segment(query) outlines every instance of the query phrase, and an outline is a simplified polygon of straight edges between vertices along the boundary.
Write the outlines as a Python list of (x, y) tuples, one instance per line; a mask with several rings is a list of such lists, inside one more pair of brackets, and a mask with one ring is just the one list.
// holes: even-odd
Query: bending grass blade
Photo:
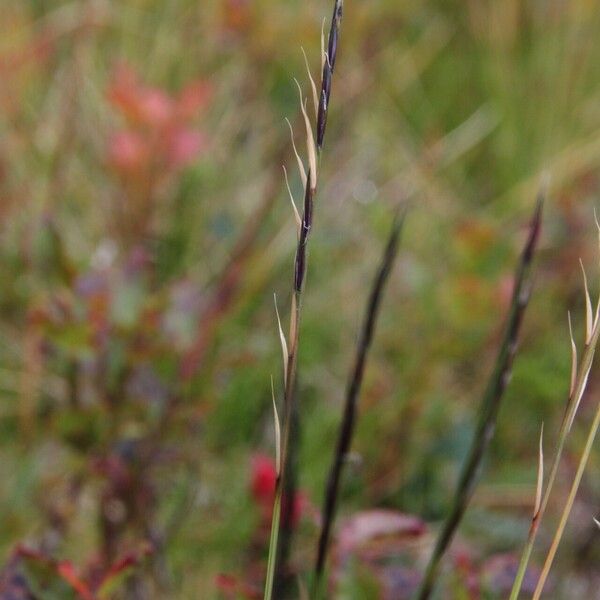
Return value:
[(464, 463), (454, 497), (451, 509), (440, 531), (432, 554), (416, 597), (420, 600), (429, 599), (434, 587), (442, 559), (450, 544), (469, 503), (478, 480), (483, 457), (493, 436), (499, 407), (505, 390), (508, 384), (517, 347), (517, 341), (523, 317), (531, 293), (531, 266), (540, 233), (543, 197), (540, 193), (531, 222), (529, 234), (516, 271), (515, 283), (507, 325), (494, 370), (484, 393), (476, 431)]
[[(572, 369), (570, 391), (558, 436), (558, 440), (546, 488), (538, 511), (532, 520), (509, 600), (517, 600), (520, 592), (541, 520), (545, 512), (551, 494), (566, 441), (587, 384), (600, 334), (600, 299), (594, 317), (587, 308), (589, 295), (587, 289), (587, 282), (584, 276), (584, 283), (586, 299), (586, 340), (580, 365), (577, 367), (577, 352), (574, 342), (569, 319), (569, 327), (572, 350)], [(600, 225), (599, 228), (599, 242), (600, 240)]]
[(564, 531), (569, 516), (585, 469), (589, 458), (590, 454), (600, 423), (600, 405), (596, 411), (594, 419), (587, 438), (585, 447), (579, 463), (577, 471), (569, 493), (568, 499), (563, 510), (559, 524), (556, 531), (537, 584), (534, 593), (532, 600), (539, 600), (542, 592)]
[(313, 598), (319, 592), (332, 530), (338, 499), (341, 474), (351, 443), (355, 426), (357, 402), (359, 397), (367, 357), (372, 341), (385, 287), (397, 254), (404, 217), (404, 212), (400, 217), (396, 216), (369, 296), (346, 394), (343, 416), (327, 484), (322, 513), (323, 518), (318, 545), (313, 587)]
[(543, 439), (544, 424), (542, 423), (539, 440), (538, 463), (538, 468), (535, 499), (534, 504), (533, 519), (537, 518), (541, 504), (543, 488), (544, 468)]
[[(532, 600), (538, 600), (541, 595), (560, 542), (578, 490), (600, 423), (600, 404), (596, 411), (576, 473), (556, 531), (546, 558)], [(583, 274), (586, 305), (586, 323), (585, 350), (589, 357), (589, 361), (582, 364), (582, 386), (580, 394), (577, 386), (577, 394), (570, 399), (573, 405), (572, 414), (567, 422), (567, 433), (572, 423), (586, 385), (600, 331), (600, 323), (598, 308), (594, 318), (583, 263), (581, 266)], [(597, 306), (600, 310), (600, 298)]]
[[(276, 495), (274, 503), (273, 519), (270, 536), (269, 553), (267, 567), (267, 581), (273, 582), (276, 557), (277, 539), (279, 528), (281, 498)], [(281, 469), (281, 434), (273, 381), (273, 377), (271, 377), (271, 387), (274, 416), (274, 421), (276, 465), (276, 475), (279, 480)], [(265, 586), (265, 600), (271, 600), (272, 594), (272, 586)], [(279, 315), (277, 315), (278, 320), (279, 322)]]

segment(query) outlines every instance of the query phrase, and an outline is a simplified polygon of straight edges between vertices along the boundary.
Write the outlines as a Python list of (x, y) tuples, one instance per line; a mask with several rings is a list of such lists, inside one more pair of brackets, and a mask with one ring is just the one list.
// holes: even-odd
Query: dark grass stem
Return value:
[(514, 289), (511, 302), (509, 316), (494, 369), (483, 396), (477, 427), (469, 450), (463, 465), (450, 511), (439, 533), (422, 581), (416, 596), (417, 600), (427, 600), (432, 593), (443, 557), (449, 546), (467, 508), (479, 478), (482, 461), (494, 433), (498, 412), (504, 392), (510, 379), (512, 365), (517, 349), (517, 341), (523, 318), (531, 294), (531, 267), (539, 236), (544, 195), (540, 194), (531, 220), (529, 232), (516, 272)]
[(314, 199), (317, 185), (317, 155), (320, 159), (325, 134), (333, 74), (336, 61), (343, 8), (343, 0), (335, 0), (326, 50), (322, 59), (322, 76), (319, 96), (315, 92), (316, 118), (316, 140), (301, 96), (301, 106), (306, 126), (308, 162), (309, 166), (306, 175), (302, 164), (300, 170), (305, 180), (305, 189), (302, 216), (298, 225), (298, 240), (294, 264), (293, 284), (289, 339), (287, 345), (287, 355), (285, 367), (283, 423), (280, 448), (281, 462), (277, 478), (265, 592), (264, 596), (266, 600), (285, 597), (287, 584), (287, 566), (292, 534), (291, 517), (295, 486), (294, 465), (299, 427), (298, 408), (296, 401), (296, 381), (302, 299), (308, 263), (307, 248), (313, 220)]
[(322, 513), (322, 524), (318, 544), (313, 586), (313, 597), (319, 594), (338, 502), (341, 476), (351, 444), (355, 426), (357, 406), (362, 384), (367, 357), (372, 341), (384, 291), (397, 254), (404, 214), (395, 218), (377, 273), (372, 285), (357, 345), (354, 361), (346, 391), (344, 409), (326, 489)]

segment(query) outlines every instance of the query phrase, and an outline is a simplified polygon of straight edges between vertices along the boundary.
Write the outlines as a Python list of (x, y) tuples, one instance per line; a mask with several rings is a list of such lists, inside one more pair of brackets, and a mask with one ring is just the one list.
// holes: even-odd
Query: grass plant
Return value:
[(299, 84), (301, 112), (304, 118), (308, 167), (307, 170), (294, 146), (301, 178), (304, 186), (304, 198), (301, 218), (292, 196), (291, 199), (297, 224), (297, 244), (294, 267), (289, 335), (287, 342), (280, 328), (280, 334), (284, 356), (284, 378), (283, 419), (279, 466), (277, 475), (269, 551), (267, 575), (265, 586), (265, 600), (270, 600), (276, 588), (278, 597), (284, 593), (286, 560), (291, 542), (291, 521), (292, 501), (283, 501), (294, 497), (294, 484), (293, 469), (295, 436), (298, 432), (295, 423), (297, 413), (296, 398), (296, 380), (303, 293), (308, 265), (307, 247), (313, 223), (314, 202), (318, 177), (318, 164), (323, 146), (327, 122), (333, 75), (338, 51), (338, 46), (343, 9), (343, 0), (335, 0), (327, 44), (322, 41), (322, 74), (319, 94), (307, 64), (308, 73), (312, 91), (316, 121), (316, 138), (308, 115), (305, 101)]
[(532, 264), (541, 228), (543, 196), (539, 196), (529, 228), (529, 233), (517, 266), (513, 291), (509, 314), (495, 366), (483, 396), (475, 433), (464, 461), (450, 510), (440, 530), (417, 595), (418, 600), (425, 600), (429, 598), (433, 590), (443, 557), (448, 548), (469, 504), (480, 475), (482, 461), (494, 434), (497, 417), (503, 396), (510, 379), (513, 363), (517, 350), (518, 338), (525, 311), (531, 294), (531, 276)]
[(325, 491), (322, 513), (322, 521), (318, 543), (313, 586), (313, 597), (317, 596), (320, 592), (337, 506), (339, 502), (339, 490), (344, 464), (346, 463), (352, 440), (355, 426), (357, 409), (367, 359), (373, 338), (385, 287), (397, 255), (401, 232), (405, 217), (404, 213), (395, 217), (383, 255), (370, 291), (357, 344), (355, 356), (346, 391), (343, 412)]
[[(547, 483), (541, 501), (537, 500), (528, 534), (510, 596), (510, 600), (516, 600), (519, 596), (541, 521), (545, 513), (554, 485), (565, 446), (588, 382), (600, 334), (600, 299), (594, 314), (588, 288), (587, 279), (582, 263), (581, 267), (583, 273), (586, 313), (585, 341), (580, 364), (578, 364), (578, 354), (571, 327), (571, 321), (569, 315), (569, 328), (572, 353), (570, 386), (564, 414), (558, 435), (557, 443)], [(587, 440), (565, 505), (533, 597), (539, 598), (546, 580), (575, 498), (591, 449), (597, 430), (600, 416), (597, 411), (591, 426)]]

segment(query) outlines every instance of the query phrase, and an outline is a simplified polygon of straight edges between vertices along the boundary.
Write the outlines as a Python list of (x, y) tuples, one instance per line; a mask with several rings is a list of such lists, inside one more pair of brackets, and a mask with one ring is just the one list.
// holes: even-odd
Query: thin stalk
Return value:
[(281, 539), (284, 527), (289, 528), (289, 517), (282, 519), (282, 507), (284, 496), (287, 500), (285, 504), (288, 509), (294, 502), (289, 494), (288, 475), (291, 468), (291, 460), (290, 445), (293, 441), (292, 436), (295, 405), (295, 387), (297, 367), (297, 353), (299, 341), (299, 330), (303, 284), (306, 270), (306, 247), (311, 227), (314, 194), (311, 189), (309, 172), (306, 186), (304, 207), (296, 254), (294, 274), (294, 289), (292, 299), (291, 330), (290, 341), (285, 370), (284, 407), (284, 424), (280, 449), (281, 467), (277, 477), (270, 538), (267, 577), (265, 587), (265, 600), (272, 596), (275, 583), (282, 586), (283, 578), (283, 564), (281, 548), (282, 543)]
[(516, 353), (518, 336), (531, 291), (531, 266), (540, 232), (543, 198), (540, 194), (531, 222), (529, 233), (516, 272), (515, 283), (508, 320), (493, 372), (483, 396), (477, 428), (468, 453), (464, 462), (455, 493), (451, 509), (440, 531), (432, 554), (416, 597), (420, 600), (425, 600), (430, 597), (434, 587), (442, 559), (450, 544), (469, 503), (480, 475), (481, 462), (493, 436), (501, 400), (510, 378), (514, 358)]
[(556, 477), (558, 470), (568, 432), (565, 424), (567, 419), (564, 419), (559, 432), (559, 437), (552, 464), (547, 484), (539, 509), (534, 515), (532, 519), (526, 543), (522, 553), (519, 565), (510, 595), (509, 600), (517, 600), (523, 583), (529, 561), (537, 535), (540, 523), (547, 507)]
[(328, 479), (322, 512), (323, 518), (318, 545), (313, 588), (313, 597), (317, 594), (320, 587), (328, 550), (338, 500), (341, 475), (351, 444), (355, 425), (357, 404), (362, 384), (367, 357), (372, 341), (385, 287), (397, 254), (404, 215), (395, 218), (377, 273), (372, 285), (357, 345), (355, 357), (346, 392), (343, 416), (339, 429), (338, 438)]
[[(573, 353), (572, 380), (568, 400), (558, 436), (558, 440), (549, 477), (539, 510), (534, 513), (511, 592), (509, 600), (517, 600), (520, 592), (538, 531), (539, 525), (547, 507), (557, 474), (565, 444), (588, 380), (600, 334), (599, 313), (598, 308), (595, 317), (592, 317), (591, 311), (587, 310), (586, 321), (586, 339), (581, 363), (577, 369), (577, 355), (571, 332), (571, 341)], [(584, 277), (586, 300), (586, 305), (590, 305), (587, 284)]]
[(586, 466), (589, 458), (590, 454), (600, 423), (600, 405), (597, 410), (591, 427), (588, 436), (584, 450), (580, 460), (576, 474), (565, 506), (562, 513), (561, 518), (554, 537), (533, 595), (533, 600), (538, 600), (540, 597), (554, 559), (558, 546), (560, 542), (569, 516)]
[(284, 371), (284, 415), (281, 445), (281, 468), (277, 478), (269, 552), (269, 562), (264, 598), (283, 597), (285, 585), (285, 568), (291, 541), (291, 517), (295, 487), (293, 468), (296, 440), (298, 410), (295, 395), (302, 300), (307, 268), (307, 247), (313, 219), (314, 200), (317, 184), (317, 161), (321, 154), (326, 127), (331, 87), (337, 52), (343, 8), (343, 0), (335, 0), (326, 52), (322, 59), (322, 74), (319, 98), (315, 98), (316, 110), (316, 141), (300, 90), (301, 107), (306, 129), (306, 143), (309, 168), (306, 173), (301, 160), (297, 154), (300, 172), (305, 185), (303, 212), (298, 230), (298, 239), (294, 265), (292, 301), (288, 353)]
[(274, 501), (274, 505), (270, 536), (269, 553), (267, 566), (266, 585), (265, 584), (264, 600), (271, 600), (273, 595), (273, 586), (275, 573), (276, 553), (278, 542), (279, 525), (281, 513), (281, 497), (282, 491), (281, 486), (277, 486), (276, 495)]

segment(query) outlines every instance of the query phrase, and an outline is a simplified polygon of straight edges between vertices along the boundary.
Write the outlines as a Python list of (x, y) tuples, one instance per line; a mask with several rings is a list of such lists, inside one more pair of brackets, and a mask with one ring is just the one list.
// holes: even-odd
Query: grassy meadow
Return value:
[[(292, 302), (296, 226), (282, 166), (301, 214), (304, 195), (286, 117), (307, 170), (309, 165), (296, 77), (314, 122), (312, 93), (303, 51), (317, 86), (321, 77), (321, 29), (328, 33), (333, 3), (320, 0), (3, 0), (0, 4), (0, 543), (0, 600), (263, 598), (277, 455), (271, 384), (283, 419), (284, 377), (274, 295), (286, 337)], [(287, 597), (313, 597), (310, 589), (324, 493), (365, 304), (396, 211), (406, 209), (399, 251), (385, 291), (358, 401), (356, 427), (342, 476), (324, 597), (412, 599), (451, 501), (509, 313), (515, 273), (540, 185), (548, 185), (541, 232), (533, 263), (531, 300), (524, 314), (512, 376), (499, 408), (496, 431), (483, 460), (480, 480), (443, 564), (433, 598), (469, 600), (507, 598), (534, 511), (541, 425), (548, 472), (569, 394), (571, 363), (568, 312), (581, 359), (587, 318), (580, 258), (594, 299), (598, 293), (599, 257), (594, 211), (600, 194), (600, 5), (594, 0), (346, 0), (314, 205), (298, 343), (296, 465), (292, 545), (288, 563)], [(598, 593), (600, 449), (593, 448), (545, 589), (547, 598), (596, 598)], [(524, 581), (522, 598), (531, 596), (574, 476), (600, 396), (600, 370), (592, 367)]]

